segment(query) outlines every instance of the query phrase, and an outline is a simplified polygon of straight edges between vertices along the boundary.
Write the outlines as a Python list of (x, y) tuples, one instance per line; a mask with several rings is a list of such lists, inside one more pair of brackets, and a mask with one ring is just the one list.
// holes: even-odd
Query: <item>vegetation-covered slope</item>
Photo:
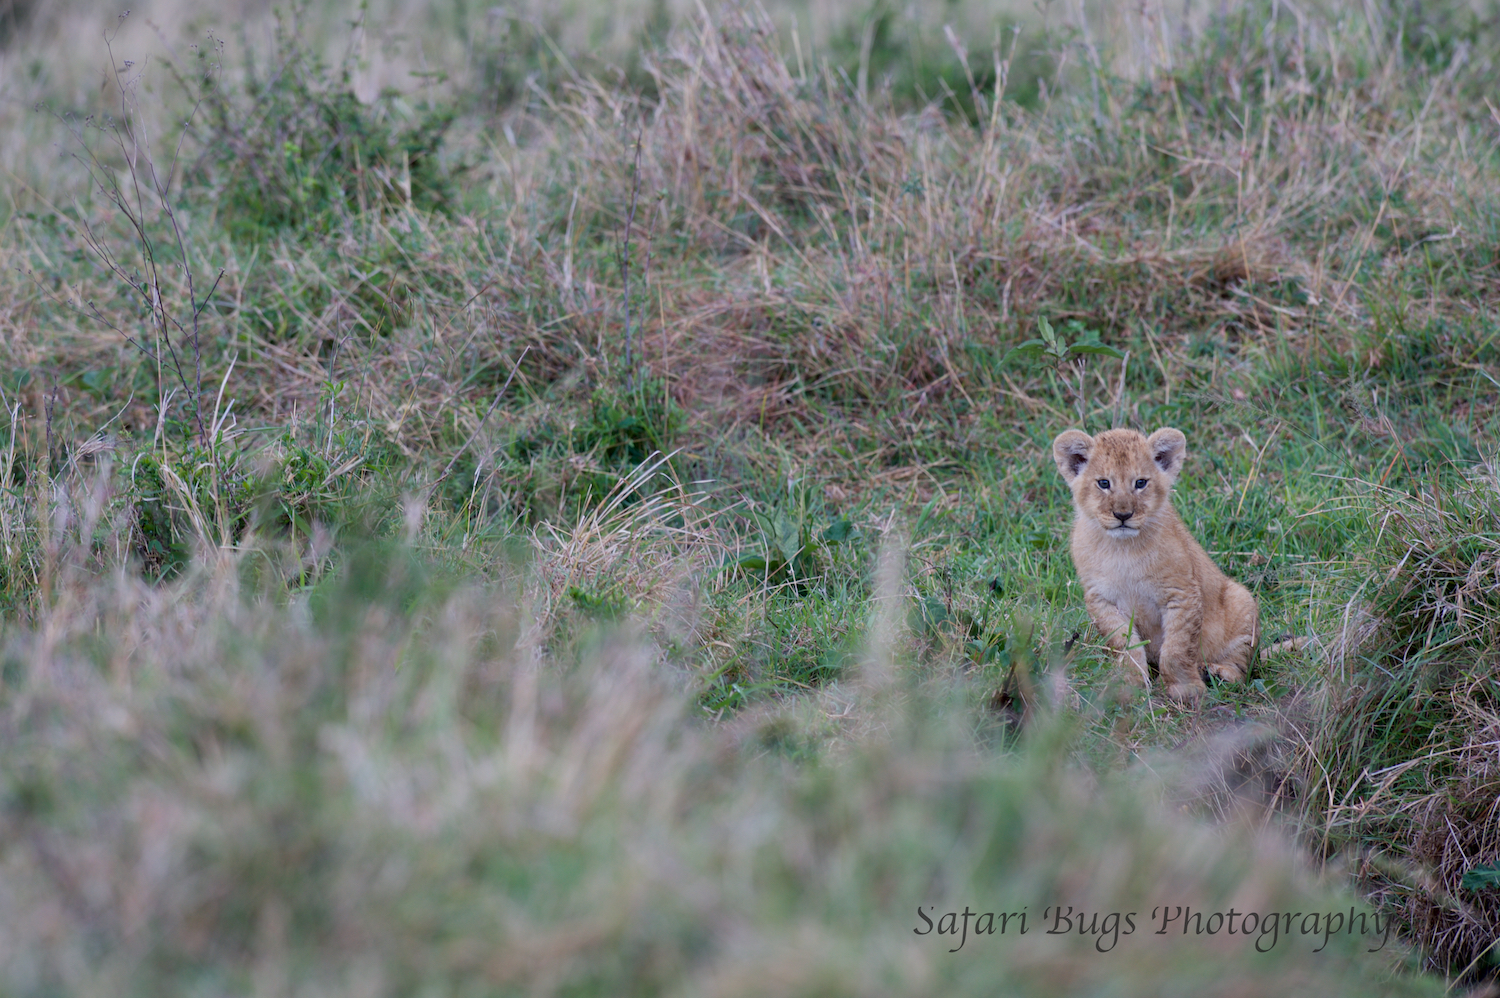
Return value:
[[(145, 33), (138, 13), (96, 43), (62, 42), (94, 15), (80, 6), (6, 23), (4, 380), (0, 820), (7, 990), (50, 991), (729, 992), (1141, 991), (1246, 992), (1427, 987), (1346, 933), (1319, 954), (1297, 934), (1266, 955), (1242, 937), (1128, 937), (1106, 955), (1089, 935), (994, 937), (980, 956), (948, 955), (915, 912), (1067, 907), (1104, 916), (1171, 904), (1216, 911), (1351, 911), (1391, 915), (1423, 968), (1470, 980), (1487, 975), (1497, 926), (1494, 476), (1500, 240), (1500, 126), (1489, 90), (1500, 33), (1494, 10), (1370, 4), (1355, 13), (1252, 3), (1176, 21), (1159, 10), (998, 18), (956, 7), (950, 31), (887, 10), (658, 12), (590, 45), (578, 25), (450, 6), (364, 13), (351, 30), (323, 11), (289, 11), (238, 38), (201, 12)], [(1046, 451), (1060, 429), (1180, 427), (1190, 455), (1175, 501), (1204, 547), (1259, 596), (1267, 632), (1310, 637), (1307, 653), (1265, 656), (1244, 686), (1216, 686), (1198, 711), (1118, 692), (1071, 580), (1067, 496)]]

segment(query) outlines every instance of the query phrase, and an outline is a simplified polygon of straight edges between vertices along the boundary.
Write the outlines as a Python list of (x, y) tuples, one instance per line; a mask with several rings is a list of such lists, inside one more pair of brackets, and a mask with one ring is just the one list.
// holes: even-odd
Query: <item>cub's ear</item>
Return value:
[(1154, 462), (1164, 473), (1173, 478), (1180, 472), (1186, 457), (1186, 439), (1182, 432), (1174, 428), (1161, 428), (1154, 432), (1146, 441)]
[(1071, 429), (1060, 434), (1055, 440), (1053, 446), (1054, 458), (1059, 471), (1066, 481), (1070, 483), (1075, 479), (1087, 462), (1094, 443), (1093, 439), (1082, 431)]

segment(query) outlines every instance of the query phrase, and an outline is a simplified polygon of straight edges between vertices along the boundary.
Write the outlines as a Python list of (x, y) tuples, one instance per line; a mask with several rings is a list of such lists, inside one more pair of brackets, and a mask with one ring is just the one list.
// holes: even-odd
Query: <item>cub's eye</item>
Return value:
[(1108, 490), (1110, 487), (1110, 481), (1107, 479), (1099, 479), (1097, 482), (1098, 487), (1103, 490)]
[(1138, 491), (1144, 489), (1147, 485), (1149, 480), (1144, 478), (1136, 479), (1135, 487)]

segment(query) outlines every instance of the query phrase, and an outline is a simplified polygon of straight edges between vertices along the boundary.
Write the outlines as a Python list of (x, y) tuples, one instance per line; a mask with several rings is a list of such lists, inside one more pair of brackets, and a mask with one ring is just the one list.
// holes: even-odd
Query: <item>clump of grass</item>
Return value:
[(1400, 916), (1434, 968), (1456, 978), (1493, 975), (1492, 943), (1500, 932), (1500, 907), (1489, 875), (1500, 856), (1493, 806), (1500, 789), (1500, 698), (1492, 661), (1500, 643), (1500, 549), (1496, 542), (1500, 497), (1491, 467), (1482, 464), (1464, 476), (1451, 472), (1434, 474), (1421, 492), (1371, 491), (1371, 528), (1381, 533), (1364, 586), (1350, 610), (1352, 634), (1340, 642), (1300, 766), (1315, 837), (1326, 851), (1353, 850), (1373, 901)]

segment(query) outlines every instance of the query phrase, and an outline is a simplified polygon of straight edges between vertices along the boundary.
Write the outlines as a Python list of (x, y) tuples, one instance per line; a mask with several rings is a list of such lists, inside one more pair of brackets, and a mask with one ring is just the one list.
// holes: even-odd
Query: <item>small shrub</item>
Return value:
[(223, 446), (208, 450), (194, 446), (178, 454), (147, 453), (136, 462), (131, 474), (131, 492), (136, 508), (135, 550), (149, 579), (173, 578), (187, 563), (193, 544), (231, 544), (243, 536), (250, 523), (257, 491), (252, 478), (244, 469), (240, 450)]
[(189, 182), (209, 192), (220, 220), (234, 238), (254, 241), (284, 230), (324, 232), (348, 216), (385, 212), (407, 205), (426, 211), (447, 211), (456, 197), (451, 177), (440, 162), (439, 149), (455, 114), (450, 107), (422, 102), (410, 106), (398, 93), (385, 92), (370, 106), (363, 105), (351, 90), (351, 66), (346, 63), (336, 74), (299, 38), (299, 8), (278, 18), (268, 73), (262, 76), (248, 60), (241, 90), (224, 85), (222, 72), (223, 42), (201, 49), (193, 80), (178, 78), (207, 113), (196, 138), (202, 151), (189, 173)]

